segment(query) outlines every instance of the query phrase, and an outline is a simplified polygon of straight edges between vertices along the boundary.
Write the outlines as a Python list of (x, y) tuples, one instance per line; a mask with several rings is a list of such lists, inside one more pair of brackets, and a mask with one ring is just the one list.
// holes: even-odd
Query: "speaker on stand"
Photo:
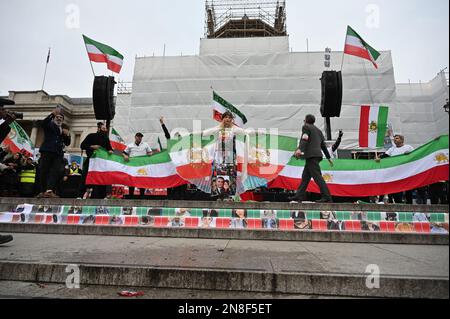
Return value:
[(114, 87), (116, 83), (113, 76), (108, 77), (104, 76), (96, 76), (94, 80), (93, 91), (93, 105), (96, 119), (101, 120), (110, 121), (114, 119), (115, 115)]
[(321, 78), (322, 90), (321, 108), (320, 109), (322, 117), (326, 118), (326, 126), (327, 140), (331, 140), (331, 118), (336, 117), (340, 117), (341, 113), (342, 105), (343, 92), (342, 75), (341, 71), (324, 71)]

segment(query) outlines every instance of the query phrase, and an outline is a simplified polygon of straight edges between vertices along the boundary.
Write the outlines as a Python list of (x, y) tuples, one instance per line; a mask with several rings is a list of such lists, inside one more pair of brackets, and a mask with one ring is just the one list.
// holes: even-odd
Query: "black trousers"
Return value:
[[(103, 199), (109, 194), (111, 194), (113, 188), (109, 185), (96, 185), (91, 187), (93, 191), (91, 195), (91, 199)], [(83, 198), (84, 195), (87, 189), (86, 181), (88, 173), (89, 173), (89, 166), (90, 158), (87, 158), (84, 162), (82, 172), (83, 170), (80, 186), (79, 193), (79, 197)]]
[(86, 185), (86, 180), (89, 168), (89, 158), (86, 158), (83, 163), (82, 174), (81, 183), (80, 181), (79, 196), (81, 198), (83, 198), (87, 188)]
[[(394, 200), (396, 204), (397, 203), (401, 203), (399, 204), (405, 203), (411, 205), (413, 204), (413, 191), (408, 191), (395, 194), (393, 194), (389, 195), (393, 198), (389, 199), (392, 204)], [(405, 201), (403, 199), (404, 197)]]
[(302, 182), (297, 192), (296, 196), (301, 199), (305, 199), (307, 189), (312, 177), (318, 186), (319, 186), (322, 197), (326, 199), (332, 199), (331, 194), (325, 181), (323, 178), (320, 166), (320, 162), (322, 161), (322, 158), (310, 158), (306, 159), (306, 163), (303, 174), (302, 178)]
[(49, 190), (56, 191), (56, 187), (62, 174), (64, 169), (63, 158), (62, 154), (52, 153), (46, 152), (42, 152), (40, 160), (40, 174), (41, 192), (45, 192)]

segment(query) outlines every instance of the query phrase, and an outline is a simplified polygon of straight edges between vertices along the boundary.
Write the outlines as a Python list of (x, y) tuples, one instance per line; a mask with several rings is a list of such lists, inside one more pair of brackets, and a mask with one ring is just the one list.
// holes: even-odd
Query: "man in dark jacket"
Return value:
[[(108, 135), (108, 130), (105, 124), (100, 121), (97, 125), (97, 132), (88, 135), (81, 144), (81, 149), (86, 151), (87, 157), (83, 164), (81, 185), (79, 195), (82, 199), (86, 191), (86, 178), (89, 171), (89, 163), (91, 158), (96, 150), (103, 148), (107, 150), (111, 154), (113, 154), (113, 150)], [(94, 194), (91, 198), (97, 198), (102, 199), (106, 197), (106, 186), (98, 186), (94, 188)]]
[(69, 146), (71, 143), (71, 138), (68, 128), (63, 128), (64, 116), (60, 108), (58, 107), (46, 118), (42, 121), (41, 126), (44, 130), (44, 141), (40, 148), (40, 174), (41, 190), (42, 192), (37, 197), (54, 198), (58, 197), (55, 192), (59, 179), (64, 168), (63, 164), (64, 152), (65, 146)]
[(333, 164), (331, 157), (325, 143), (325, 139), (323, 133), (314, 125), (316, 120), (313, 115), (307, 115), (305, 121), (305, 125), (303, 126), (301, 140), (299, 147), (294, 156), (298, 159), (303, 158), (307, 161), (303, 171), (302, 182), (295, 196), (288, 199), (300, 202), (304, 201), (307, 189), (312, 177), (319, 187), (323, 198), (317, 202), (320, 203), (327, 203), (332, 202), (332, 198), (330, 192), (322, 175), (320, 164), (323, 158), (322, 150), (333, 168)]

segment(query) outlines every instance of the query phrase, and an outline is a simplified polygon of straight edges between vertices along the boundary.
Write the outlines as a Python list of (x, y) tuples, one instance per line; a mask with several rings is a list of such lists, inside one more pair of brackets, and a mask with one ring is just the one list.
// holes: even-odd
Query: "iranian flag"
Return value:
[(213, 111), (213, 119), (219, 122), (222, 122), (222, 116), (226, 111), (230, 112), (234, 115), (235, 119), (235, 125), (239, 127), (243, 128), (246, 123), (247, 123), (247, 119), (244, 114), (235, 107), (230, 103), (224, 99), (215, 92), (213, 92), (213, 101), (212, 105)]
[(93, 40), (84, 35), (83, 36), (84, 40), (90, 61), (98, 63), (107, 63), (107, 68), (112, 71), (116, 73), (120, 73), (123, 64), (124, 56), (111, 47), (101, 43)]
[(388, 126), (388, 120), (389, 108), (385, 106), (362, 106), (361, 109), (360, 125), (359, 142), (361, 148), (367, 148), (372, 149), (383, 148), (386, 134)]
[(113, 149), (114, 150), (121, 152), (125, 151), (125, 150), (127, 147), (124, 140), (123, 139), (117, 131), (113, 128), (111, 132), (110, 138), (110, 142)]
[(155, 155), (131, 158), (129, 162), (125, 162), (123, 157), (119, 155), (110, 155), (105, 149), (99, 149), (90, 160), (89, 171), (86, 183), (92, 185), (111, 185), (113, 184), (131, 186), (150, 189), (164, 189), (178, 187), (187, 183), (177, 174), (176, 169), (167, 152), (159, 153)]
[(27, 134), (23, 129), (17, 122), (10, 123), (11, 130), (9, 134), (3, 142), (3, 144), (9, 146), (12, 153), (21, 153), (27, 156), (33, 156), (34, 152), (34, 148), (33, 144), (31, 140)]
[[(396, 193), (419, 188), (439, 182), (449, 180), (449, 136), (445, 135), (417, 149), (409, 154), (383, 159), (380, 164), (372, 160), (336, 160), (332, 168), (327, 161), (321, 162), (322, 174), (333, 196), (354, 197), (365, 197)], [(269, 188), (279, 188), (291, 190), (297, 190), (301, 182), (305, 162), (293, 158), (277, 178), (269, 184)], [(312, 180), (307, 191), (320, 193), (319, 187)]]
[[(239, 194), (260, 187), (265, 186), (279, 175), (291, 158), (298, 144), (297, 139), (288, 137), (255, 132), (236, 133), (236, 153), (237, 175), (236, 187)], [(211, 193), (211, 178), (213, 171), (213, 162), (217, 161), (222, 156), (222, 151), (217, 140), (217, 134), (211, 136), (194, 134), (177, 141), (170, 141), (169, 152), (178, 174), (184, 179), (195, 185), (201, 190), (207, 193)]]
[(376, 69), (378, 69), (377, 60), (381, 54), (362, 39), (362, 37), (357, 33), (349, 26), (348, 26), (345, 46), (344, 53), (350, 55), (356, 56), (361, 58), (366, 59), (372, 62)]

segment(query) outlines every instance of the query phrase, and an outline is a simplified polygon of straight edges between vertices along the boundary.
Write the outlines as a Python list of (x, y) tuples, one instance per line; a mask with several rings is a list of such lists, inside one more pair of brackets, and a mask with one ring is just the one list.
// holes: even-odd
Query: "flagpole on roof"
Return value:
[(341, 65), (341, 69), (340, 69), (342, 73), (343, 67), (345, 56), (345, 48), (347, 41), (348, 26), (347, 28), (344, 46), (342, 60)]
[[(96, 76), (93, 66), (92, 61), (89, 59), (91, 67), (92, 72), (94, 76), (95, 78)], [(89, 53), (86, 42), (85, 45), (85, 47), (88, 55), (89, 57)]]
[(44, 89), (46, 78), (47, 70), (50, 57), (50, 54), (51, 48), (49, 48), (46, 63), (44, 74), (42, 86), (42, 90), (41, 88), (42, 92)]

